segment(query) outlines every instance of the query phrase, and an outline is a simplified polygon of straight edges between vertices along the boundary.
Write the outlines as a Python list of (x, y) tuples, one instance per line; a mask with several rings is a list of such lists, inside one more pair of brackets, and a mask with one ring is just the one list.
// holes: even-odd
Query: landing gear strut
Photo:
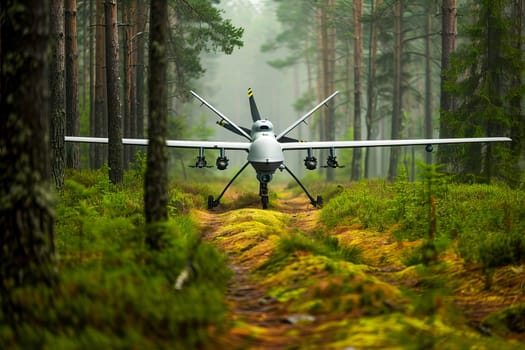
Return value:
[(313, 197), (308, 191), (305, 187), (300, 181), (287, 166), (283, 164), (285, 169), (299, 185), (310, 200), (311, 204), (315, 207), (319, 207), (322, 206), (323, 202), (322, 196), (318, 195), (316, 199), (313, 198)]
[(261, 198), (261, 202), (263, 210), (268, 208), (269, 200), (268, 184), (265, 182), (260, 182), (260, 185), (259, 194)]
[(229, 182), (220, 194), (216, 199), (211, 195), (208, 196), (208, 209), (212, 209), (218, 206), (220, 202), (220, 200), (223, 196), (227, 190), (235, 180), (245, 169), (250, 163), (248, 162), (244, 164), (244, 165), (235, 175)]
[[(210, 210), (216, 207), (220, 204), (220, 200), (231, 185), (236, 179), (245, 169), (251, 162), (247, 162), (235, 175), (228, 183), (223, 190), (216, 199), (211, 195), (208, 196), (208, 201), (207, 205)], [(315, 207), (319, 207), (323, 205), (323, 200), (321, 196), (317, 196), (315, 200), (313, 196), (312, 196), (301, 182), (286, 165), (282, 164), (281, 166), (281, 170), (286, 170), (299, 185), (310, 200), (311, 204)], [(267, 209), (269, 204), (269, 200), (268, 181), (259, 181), (260, 186), (259, 189), (259, 193), (261, 200), (262, 208)]]

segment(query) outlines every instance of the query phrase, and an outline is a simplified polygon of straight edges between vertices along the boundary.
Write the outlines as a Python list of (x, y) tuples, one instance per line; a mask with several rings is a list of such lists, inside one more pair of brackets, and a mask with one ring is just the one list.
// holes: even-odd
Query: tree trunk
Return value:
[(0, 291), (3, 314), (9, 321), (19, 322), (24, 315), (11, 296), (18, 287), (43, 284), (51, 285), (57, 282), (54, 242), (54, 217), (52, 205), (52, 189), (50, 184), (49, 111), (49, 97), (48, 62), (50, 50), (50, 30), (49, 19), (50, 3), (45, 0), (34, 2), (29, 6), (23, 1), (0, 1), (0, 123), (0, 197), (2, 201), (0, 208), (0, 246), (2, 250), (0, 257)]
[[(432, 138), (432, 89), (432, 61), (431, 52), (432, 42), (431, 38), (432, 32), (432, 18), (433, 16), (432, 11), (433, 3), (429, 2), (426, 7), (426, 21), (425, 36), (426, 34), (425, 43), (425, 121), (424, 125), (425, 134), (424, 132), (425, 138)], [(425, 161), (427, 165), (432, 163), (432, 152), (425, 152)]]
[[(131, 38), (133, 34), (132, 23), (131, 4), (130, 0), (121, 1), (122, 4), (121, 9), (123, 26), (122, 33), (122, 50), (123, 72), (123, 95), (122, 93), (123, 101), (123, 136), (128, 138), (132, 137), (131, 130), (132, 121), (131, 106), (131, 89), (132, 85), (131, 68)], [(131, 159), (131, 148), (126, 146), (123, 150), (123, 160), (124, 168), (127, 169)]]
[[(137, 96), (136, 89), (136, 58), (137, 56), (135, 52), (137, 48), (137, 37), (138, 31), (137, 0), (130, 0), (130, 20), (132, 23), (132, 28), (130, 42), (130, 74), (129, 72), (130, 80), (129, 103), (130, 125), (130, 137), (137, 138), (137, 123), (136, 119), (137, 115), (136, 108), (136, 100)], [(136, 147), (130, 147), (130, 162), (136, 162)]]
[[(325, 25), (326, 25), (327, 41), (326, 47), (327, 51), (327, 57), (326, 72), (324, 76), (325, 82), (324, 84), (325, 88), (324, 98), (335, 92), (335, 73), (336, 51), (335, 47), (336, 43), (336, 28), (334, 24), (335, 12), (335, 0), (328, 0), (328, 7), (326, 15), (327, 15)], [(335, 140), (335, 102), (332, 98), (327, 104), (326, 113), (326, 124), (325, 131), (327, 140)], [(329, 167), (327, 170), (327, 180), (332, 182), (335, 178), (335, 173), (334, 169)]]
[[(455, 110), (455, 100), (453, 95), (446, 90), (445, 86), (451, 82), (446, 72), (451, 68), (450, 60), (452, 53), (456, 50), (457, 40), (457, 11), (456, 0), (442, 0), (442, 33), (441, 64), (440, 102), (440, 138), (454, 137), (453, 133), (447, 119), (447, 114)], [(450, 167), (452, 163), (453, 152), (449, 151), (455, 146), (447, 146), (440, 148), (438, 155), (439, 162), (446, 164)], [(447, 149), (447, 151), (442, 150)]]
[[(325, 35), (324, 31), (326, 27), (325, 23), (326, 21), (325, 6), (321, 4), (317, 8), (316, 15), (317, 31), (317, 35), (316, 39), (318, 47), (317, 62), (317, 81), (316, 88), (317, 96), (318, 100), (322, 100), (324, 92), (324, 84), (325, 80), (324, 75), (326, 71), (323, 66), (325, 61), (326, 51), (326, 42)], [(325, 124), (326, 114), (325, 110), (323, 109), (320, 114), (319, 127), (319, 140), (325, 141), (325, 132), (324, 128)], [(326, 152), (321, 149), (321, 156)]]
[[(330, 0), (326, 3), (319, 4), (319, 19), (318, 24), (320, 48), (321, 52), (320, 59), (320, 79), (318, 79), (320, 85), (321, 97), (323, 99), (331, 94), (334, 84), (335, 52), (335, 27), (329, 19), (333, 15), (335, 3), (334, 0)], [(320, 132), (321, 140), (333, 140), (335, 128), (335, 109), (333, 99), (327, 103), (327, 108), (322, 110), (322, 120), (320, 124), (321, 127)], [(333, 169), (328, 167), (326, 174), (327, 181), (332, 181), (334, 177)], [(321, 152), (321, 159), (326, 159), (326, 152)]]
[[(352, 54), (353, 48), (350, 38), (346, 39), (348, 40), (343, 40), (345, 61), (344, 66), (344, 90), (346, 94), (345, 98), (349, 101), (351, 101), (353, 97), (352, 85), (354, 72), (353, 58)], [(352, 119), (353, 111), (353, 107), (352, 103), (345, 103), (344, 108), (344, 115), (348, 117), (348, 126), (345, 126), (345, 128), (351, 128), (353, 124), (353, 117)]]
[[(393, 107), (392, 116), (391, 139), (399, 139), (401, 135), (402, 121), (401, 104), (402, 106), (402, 65), (401, 61), (402, 57), (402, 13), (403, 7), (402, 0), (397, 0), (394, 6), (394, 40), (393, 63), (394, 68), (393, 87)], [(390, 154), (390, 160), (388, 178), (390, 181), (394, 181), (398, 172), (398, 166), (400, 151), (399, 147), (391, 147)]]
[(149, 69), (148, 89), (149, 93), (148, 104), (149, 109), (148, 128), (149, 142), (147, 152), (147, 167), (145, 177), (144, 199), (145, 203), (145, 217), (148, 228), (146, 234), (146, 243), (149, 248), (157, 250), (162, 248), (163, 242), (163, 230), (157, 224), (167, 220), (168, 215), (167, 210), (168, 199), (167, 178), (167, 164), (168, 160), (166, 144), (167, 130), (167, 49), (168, 27), (168, 13), (167, 0), (151, 0), (150, 20)]
[[(78, 109), (78, 60), (77, 37), (77, 7), (76, 0), (65, 0), (65, 37), (66, 75), (66, 134), (70, 136), (79, 136), (80, 130), (80, 121)], [(76, 143), (70, 143), (66, 149), (66, 163), (69, 168), (80, 169), (80, 164), (79, 145)]]
[(80, 107), (80, 115), (82, 115), (86, 109), (88, 105), (89, 79), (89, 72), (88, 55), (90, 51), (89, 44), (89, 26), (90, 22), (89, 11), (89, 5), (87, 2), (90, 0), (84, 0), (84, 1), (81, 7), (82, 11), (80, 15), (79, 22), (81, 19), (82, 23), (81, 27), (82, 29), (81, 41), (79, 41), (79, 45), (81, 49), (82, 55), (82, 66), (81, 75), (82, 79), (81, 81), (80, 88), (82, 91), (82, 93), (78, 95), (81, 96)]
[[(525, 123), (524, 110), (522, 104), (522, 95), (518, 93), (513, 95), (513, 97), (510, 102), (510, 113), (511, 118), (510, 135), (513, 141), (510, 146), (511, 148), (511, 161), (513, 161), (508, 172), (508, 181), (513, 186), (519, 186), (521, 183), (521, 176), (520, 161), (523, 157), (523, 153), (525, 153)], [(519, 62), (523, 62), (525, 49), (523, 42), (525, 31), (524, 23), (525, 13), (524, 8), (525, 4), (525, 0), (519, 0), (514, 3), (512, 11), (513, 17), (512, 36), (514, 39), (512, 45), (516, 52), (518, 52), (520, 57), (515, 59)], [(510, 89), (514, 91), (520, 91), (525, 83), (523, 74), (514, 74), (510, 81), (511, 86)]]
[[(506, 30), (501, 22), (504, 15), (504, 1), (500, 0), (487, 2), (487, 13), (488, 17), (487, 26), (488, 35), (487, 56), (487, 74), (489, 98), (493, 107), (500, 110), (503, 106), (503, 81), (502, 76), (505, 69), (502, 62), (503, 52), (502, 54), (503, 31)], [(497, 157), (493, 149), (493, 145), (487, 145), (486, 152), (480, 154), (484, 158), (482, 174), (489, 183), (493, 175), (498, 172), (494, 167), (502, 162), (495, 161)], [(490, 118), (485, 125), (485, 134), (488, 136), (499, 136), (503, 134), (504, 130), (503, 126), (504, 122), (495, 118)]]
[[(368, 48), (369, 54), (367, 92), (367, 108), (365, 120), (366, 124), (367, 140), (372, 140), (375, 115), (375, 109), (377, 97), (375, 90), (375, 84), (377, 48), (377, 29), (375, 9), (376, 7), (376, 1), (372, 0), (371, 11), (371, 20), (369, 30), (369, 44)], [(365, 154), (365, 178), (370, 178), (371, 174), (371, 159), (372, 149), (368, 148)], [(382, 1), (378, 0), (377, 5), (378, 7)]]
[(50, 16), (51, 22), (51, 34), (53, 38), (52, 47), (52, 58), (50, 64), (50, 90), (51, 94), (50, 103), (50, 134), (51, 156), (51, 173), (56, 187), (60, 192), (63, 188), (64, 184), (65, 154), (65, 144), (64, 140), (65, 126), (65, 56), (64, 11), (64, 0), (51, 0), (51, 7)]
[[(361, 22), (361, 18), (363, 14), (363, 5), (362, 0), (353, 0), (353, 7), (354, 33), (354, 131), (353, 140), (362, 140), (361, 131), (361, 81), (363, 36), (363, 31)], [(351, 177), (352, 181), (356, 181), (360, 180), (361, 176), (362, 148), (354, 148), (352, 162), (352, 173)]]
[[(96, 0), (96, 4), (95, 55), (95, 100), (94, 104), (95, 112), (95, 136), (100, 137), (107, 137), (107, 114), (106, 91), (106, 74), (105, 51), (105, 41), (104, 0)], [(95, 145), (95, 160), (96, 158), (95, 167), (100, 168), (107, 158), (107, 145)]]
[(145, 96), (144, 81), (145, 55), (145, 40), (146, 16), (144, 10), (145, 6), (144, 0), (137, 0), (137, 23), (136, 46), (136, 87), (135, 91), (136, 97), (134, 98), (136, 106), (135, 105), (136, 121), (136, 133), (133, 137), (144, 138), (144, 94)]
[[(455, 51), (457, 43), (457, 13), (456, 0), (442, 0), (442, 43), (441, 66), (441, 96), (440, 103), (441, 113), (454, 110), (455, 105), (453, 95), (446, 91), (445, 86), (449, 80), (447, 76), (447, 71), (451, 66), (450, 62), (451, 54)], [(440, 137), (448, 137), (452, 136), (450, 128), (446, 122), (446, 118), (440, 118)]]
[[(89, 101), (90, 105), (89, 110), (90, 111), (89, 118), (89, 136), (96, 136), (96, 125), (95, 102), (95, 83), (96, 79), (95, 72), (95, 42), (94, 37), (95, 27), (93, 19), (95, 17), (94, 2), (96, 0), (89, 0), (89, 71)], [(97, 144), (90, 144), (89, 160), (90, 168), (93, 169), (97, 167), (97, 163), (96, 154)]]
[(105, 2), (106, 58), (107, 67), (106, 74), (108, 109), (108, 154), (109, 176), (112, 183), (117, 184), (122, 182), (123, 178), (123, 156), (122, 133), (122, 117), (120, 113), (120, 83), (119, 78), (118, 35), (117, 12), (117, 4), (116, 0), (106, 0)]

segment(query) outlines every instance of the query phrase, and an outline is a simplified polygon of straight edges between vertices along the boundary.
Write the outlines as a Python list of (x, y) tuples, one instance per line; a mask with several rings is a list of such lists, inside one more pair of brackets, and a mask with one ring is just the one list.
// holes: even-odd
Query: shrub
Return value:
[(337, 238), (320, 232), (315, 233), (313, 236), (308, 236), (301, 232), (296, 232), (281, 238), (277, 247), (272, 253), (267, 262), (261, 266), (261, 269), (278, 269), (284, 264), (288, 258), (298, 252), (308, 252), (314, 255), (325, 256), (332, 259), (351, 262), (356, 264), (362, 262), (362, 250), (356, 246), (342, 246)]
[[(142, 186), (138, 186), (135, 176), (126, 176), (122, 186), (115, 186), (108, 182), (106, 173), (99, 171), (69, 172), (65, 188), (57, 205), (56, 246), (60, 259), (60, 282), (54, 287), (43, 286), (20, 288), (14, 292), (14, 307), (21, 312), (15, 328), (9, 325), (8, 316), (0, 312), (0, 348), (51, 348), (55, 349), (112, 348), (165, 348), (184, 349), (199, 348), (205, 342), (211, 329), (223, 329), (226, 325), (225, 320), (226, 310), (223, 295), (230, 273), (226, 265), (225, 257), (208, 244), (201, 241), (194, 222), (180, 211), (165, 224), (168, 233), (166, 245), (162, 251), (151, 251), (146, 248), (142, 202)], [(173, 188), (170, 192), (172, 206), (179, 208), (190, 204), (189, 196)], [(174, 285), (179, 273), (190, 266), (193, 273), (188, 283), (180, 290), (175, 290)]]
[[(321, 220), (328, 227), (358, 223), (364, 227), (381, 231), (394, 228), (394, 235), (398, 240), (407, 239), (411, 240), (427, 238), (430, 226), (430, 212), (429, 199), (431, 194), (435, 199), (437, 229), (436, 238), (447, 245), (456, 240), (459, 254), (468, 261), (478, 262), (485, 268), (492, 268), (509, 264), (516, 264), (525, 260), (525, 239), (523, 235), (525, 228), (525, 191), (511, 189), (503, 184), (487, 185), (479, 184), (473, 185), (453, 184), (449, 182), (448, 178), (431, 174), (434, 178), (415, 182), (399, 181), (393, 184), (370, 182), (352, 184), (338, 195), (322, 209)], [(406, 258), (413, 263), (418, 261), (417, 256)]]

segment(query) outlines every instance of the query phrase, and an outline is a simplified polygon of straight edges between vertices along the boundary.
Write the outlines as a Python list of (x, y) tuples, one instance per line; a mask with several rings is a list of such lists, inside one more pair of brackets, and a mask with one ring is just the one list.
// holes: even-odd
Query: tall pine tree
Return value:
[(0, 185), (0, 289), (3, 314), (15, 322), (21, 320), (20, 308), (13, 304), (11, 296), (13, 291), (20, 287), (42, 284), (52, 285), (56, 280), (54, 237), (54, 219), (50, 181), (49, 131), (48, 101), (49, 97), (48, 64), (50, 50), (49, 2), (45, 0), (34, 2), (29, 7), (26, 1), (12, 1), (0, 1)]
[[(522, 84), (511, 83), (514, 77), (522, 75), (525, 67), (520, 49), (516, 45), (516, 30), (512, 30), (516, 23), (516, 19), (512, 17), (507, 0), (485, 0), (472, 6), (469, 10), (476, 14), (477, 22), (466, 28), (469, 43), (458, 48), (457, 53), (453, 55), (450, 76), (452, 80), (448, 88), (457, 100), (457, 109), (443, 116), (456, 137), (493, 136), (506, 136), (511, 134), (513, 129), (521, 127), (521, 107), (512, 101), (523, 92)], [(520, 180), (517, 166), (521, 152), (510, 152), (508, 144), (493, 144), (486, 146), (477, 144), (460, 147), (454, 156), (455, 171), (459, 172), (464, 179), (471, 181), (489, 181), (494, 178), (502, 179), (517, 184)]]

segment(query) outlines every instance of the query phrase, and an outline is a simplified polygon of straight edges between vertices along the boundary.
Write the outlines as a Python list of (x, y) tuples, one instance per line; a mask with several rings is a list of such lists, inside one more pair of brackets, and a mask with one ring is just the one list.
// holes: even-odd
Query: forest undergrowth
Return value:
[[(458, 185), (438, 176), (429, 185), (428, 181), (409, 182), (402, 178), (394, 184), (378, 180), (316, 188), (324, 193), (328, 203), (320, 210), (309, 207), (308, 202), (296, 187), (276, 190), (279, 194), (268, 211), (250, 207), (217, 214), (198, 213), (200, 217), (212, 216), (212, 224), (206, 224), (209, 240), (228, 254), (232, 266), (250, 276), (231, 283), (229, 292), (231, 296), (230, 317), (234, 322), (229, 334), (223, 334), (222, 343), (237, 349), (295, 348), (300, 349), (358, 349), (381, 348), (420, 349), (520, 349), (524, 343), (525, 297), (523, 247), (519, 241), (523, 209), (523, 193), (500, 185)], [(490, 249), (484, 242), (492, 234), (502, 241), (501, 248)], [(246, 303), (250, 305), (250, 312), (245, 311)]]
[[(18, 290), (15, 301), (24, 318), (15, 320), (16, 327), (8, 326), (8, 315), (0, 314), (0, 349), (195, 349), (202, 345), (213, 333), (222, 331), (226, 309), (223, 296), (230, 274), (224, 256), (209, 244), (201, 241), (197, 227), (188, 214), (192, 207), (204, 205), (204, 198), (198, 185), (191, 188), (170, 186), (170, 219), (166, 224), (170, 233), (169, 243), (164, 250), (157, 252), (147, 249), (145, 243), (143, 205), (143, 172), (139, 169), (127, 172), (123, 186), (114, 186), (107, 177), (107, 168), (95, 171), (68, 172), (64, 192), (57, 198), (55, 243), (58, 255), (59, 280), (56, 286)], [(191, 282), (181, 288), (177, 285), (177, 278), (187, 267), (191, 274)]]
[[(312, 208), (297, 186), (272, 187), (270, 210), (260, 210), (256, 191), (241, 192), (252, 185), (234, 187), (215, 211), (204, 211), (206, 196), (218, 188), (213, 181), (206, 183), (173, 182), (170, 186), (170, 243), (163, 252), (151, 252), (144, 243), (143, 194), (142, 169), (127, 171), (123, 186), (113, 186), (107, 178), (107, 168), (96, 171), (68, 172), (64, 191), (57, 199), (56, 243), (60, 280), (56, 286), (19, 290), (15, 299), (23, 317), (12, 328), (6, 321), (9, 317), (0, 312), (0, 349), (51, 348), (55, 349), (114, 348), (168, 348), (173, 349), (236, 348), (364, 349), (368, 348), (519, 349), (525, 342), (525, 241), (524, 235), (525, 197), (523, 192), (501, 185), (458, 185), (439, 175), (415, 183), (401, 178), (395, 183), (373, 180), (347, 184), (329, 184), (314, 189), (324, 194), (326, 205), (321, 209)], [(188, 283), (182, 284), (179, 279), (183, 270), (189, 273)]]

